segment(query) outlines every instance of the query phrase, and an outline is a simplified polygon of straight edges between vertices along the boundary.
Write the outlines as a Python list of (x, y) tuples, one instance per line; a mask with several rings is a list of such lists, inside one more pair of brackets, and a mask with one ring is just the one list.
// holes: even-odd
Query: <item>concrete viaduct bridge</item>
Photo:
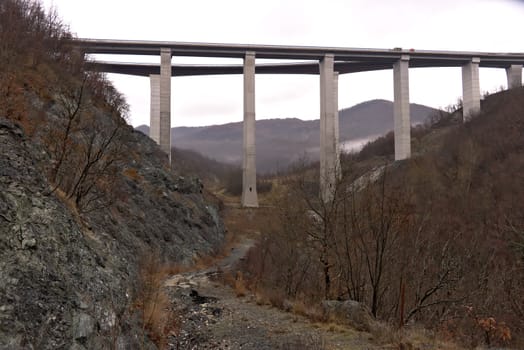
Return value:
[[(330, 199), (339, 173), (338, 96), (338, 74), (393, 69), (394, 91), (394, 117), (395, 161), (409, 158), (411, 153), (410, 134), (409, 87), (409, 68), (434, 67), (461, 67), (463, 91), (463, 121), (467, 120), (480, 110), (479, 67), (500, 68), (506, 70), (509, 89), (522, 85), (522, 69), (524, 62), (524, 53), (495, 53), (404, 50), (399, 48), (389, 49), (369, 49), (326, 47), (224, 44), (84, 39), (78, 39), (75, 46), (84, 54), (160, 55), (160, 64), (115, 63), (96, 61), (90, 61), (91, 68), (102, 72), (135, 75), (149, 77), (151, 86), (150, 135), (170, 157), (171, 151), (171, 122), (170, 105), (172, 76), (243, 74), (244, 78), (243, 161), (243, 179), (242, 206), (257, 207), (255, 152), (255, 74), (313, 74), (320, 75), (320, 196), (326, 201)], [(172, 56), (235, 58), (243, 58), (243, 65), (172, 65)], [(261, 64), (255, 66), (255, 59), (305, 60), (310, 62), (297, 63)]]

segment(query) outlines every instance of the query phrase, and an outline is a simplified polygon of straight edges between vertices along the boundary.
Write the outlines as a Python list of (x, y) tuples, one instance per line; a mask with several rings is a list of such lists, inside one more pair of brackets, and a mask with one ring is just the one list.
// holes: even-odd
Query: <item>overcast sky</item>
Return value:
[[(260, 0), (42, 0), (46, 7), (54, 7), (64, 21), (80, 38), (122, 39), (203, 42), (382, 48), (396, 47), (435, 50), (462, 50), (496, 52), (524, 52), (524, 41), (521, 34), (524, 17), (524, 1), (509, 0)], [(242, 76), (180, 77), (172, 79), (172, 126), (190, 126), (218, 124), (242, 120)], [(256, 119), (297, 117), (303, 119), (316, 119), (319, 114), (319, 76), (275, 75), (256, 75)], [(438, 69), (410, 69), (410, 101), (439, 108), (454, 103), (461, 97), (461, 68), (442, 68)], [(339, 86), (339, 108), (346, 108), (367, 100), (379, 98), (393, 100), (392, 70), (341, 75)], [(112, 74), (108, 76), (126, 97), (131, 107), (131, 124), (149, 124), (150, 83), (148, 78)], [(506, 86), (505, 70), (480, 68), (481, 91), (495, 91), (501, 86)], [(96, 56), (105, 60), (129, 62), (159, 62), (160, 58), (143, 56), (120, 57)], [(194, 63), (236, 63), (241, 64), (241, 60), (221, 60), (173, 57), (173, 62)]]

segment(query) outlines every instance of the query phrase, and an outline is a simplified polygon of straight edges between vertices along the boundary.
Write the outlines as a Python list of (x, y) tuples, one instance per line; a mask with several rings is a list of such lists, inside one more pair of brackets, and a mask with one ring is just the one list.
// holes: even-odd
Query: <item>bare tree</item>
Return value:
[(106, 81), (104, 76), (91, 73), (85, 73), (81, 81), (73, 81), (60, 87), (56, 93), (56, 105), (54, 109), (56, 114), (52, 128), (48, 128), (44, 139), (47, 144), (52, 161), (49, 177), (53, 186), (52, 191), (59, 189), (69, 198), (73, 201), (79, 211), (89, 211), (95, 208), (101, 209), (111, 204), (114, 199), (112, 185), (118, 178), (117, 174), (121, 162), (125, 157), (125, 116), (128, 108), (122, 96)]

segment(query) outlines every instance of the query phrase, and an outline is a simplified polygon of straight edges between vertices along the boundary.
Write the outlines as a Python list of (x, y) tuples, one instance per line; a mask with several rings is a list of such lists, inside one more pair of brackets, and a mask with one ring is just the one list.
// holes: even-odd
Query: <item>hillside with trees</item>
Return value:
[(244, 275), (253, 289), (276, 300), (307, 304), (311, 310), (328, 300), (337, 301), (342, 308), (344, 301), (355, 301), (366, 306), (374, 317), (397, 327), (423, 326), (436, 332), (442, 338), (454, 339), (468, 348), (480, 346), (508, 346), (521, 349), (524, 345), (524, 254), (523, 204), (524, 178), (521, 174), (524, 166), (524, 87), (491, 95), (482, 102), (482, 112), (467, 123), (459, 122), (460, 111), (434, 119), (431, 125), (414, 130), (415, 157), (401, 162), (392, 162), (392, 136), (387, 136), (367, 145), (360, 154), (343, 156), (343, 178), (336, 187), (334, 199), (324, 204), (318, 197), (318, 169), (306, 168), (278, 181), (284, 184), (272, 199), (277, 218), (267, 222), (257, 247), (253, 249), (244, 265)]
[(152, 349), (173, 326), (168, 305), (159, 306), (166, 296), (156, 275), (164, 262), (190, 264), (198, 256), (216, 251), (222, 242), (224, 231), (216, 205), (205, 201), (201, 183), (194, 178), (175, 175), (170, 169), (167, 157), (154, 142), (127, 124), (128, 106), (124, 98), (101, 73), (86, 71), (84, 57), (72, 47), (74, 37), (54, 12), (46, 13), (39, 2), (30, 0), (2, 0), (0, 7), (0, 349)]

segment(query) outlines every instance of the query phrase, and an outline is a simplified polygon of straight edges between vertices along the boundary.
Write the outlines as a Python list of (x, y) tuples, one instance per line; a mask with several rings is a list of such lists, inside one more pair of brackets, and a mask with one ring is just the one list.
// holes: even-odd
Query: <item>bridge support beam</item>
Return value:
[(517, 88), (522, 86), (522, 70), (523, 66), (521, 65), (512, 65), (507, 68), (506, 69), (508, 90), (509, 89)]
[(394, 63), (393, 68), (394, 92), (394, 138), (395, 160), (402, 160), (411, 157), (410, 112), (409, 89), (409, 55), (402, 55), (400, 59)]
[(320, 62), (320, 197), (325, 203), (330, 201), (334, 198), (337, 175), (337, 135), (336, 137), (337, 124), (335, 120), (336, 114), (336, 106), (335, 99), (338, 94), (335, 87), (334, 56), (328, 53)]
[(243, 70), (244, 78), (244, 95), (243, 100), (244, 109), (243, 132), (243, 162), (242, 195), (241, 204), (245, 207), (258, 207), (258, 200), (256, 184), (255, 128), (256, 119), (255, 108), (255, 52), (247, 52), (244, 58), (244, 66)]
[(151, 93), (150, 98), (150, 122), (149, 137), (154, 140), (158, 144), (160, 144), (160, 75), (150, 75), (150, 89)]
[(159, 82), (159, 128), (159, 137), (158, 142), (162, 150), (167, 154), (171, 163), (171, 56), (171, 50), (167, 48), (162, 48), (160, 54), (161, 58)]
[(462, 75), (463, 97), (463, 121), (469, 120), (472, 116), (480, 111), (480, 98), (479, 75), (479, 68), (480, 58), (473, 57), (471, 61), (462, 67)]

